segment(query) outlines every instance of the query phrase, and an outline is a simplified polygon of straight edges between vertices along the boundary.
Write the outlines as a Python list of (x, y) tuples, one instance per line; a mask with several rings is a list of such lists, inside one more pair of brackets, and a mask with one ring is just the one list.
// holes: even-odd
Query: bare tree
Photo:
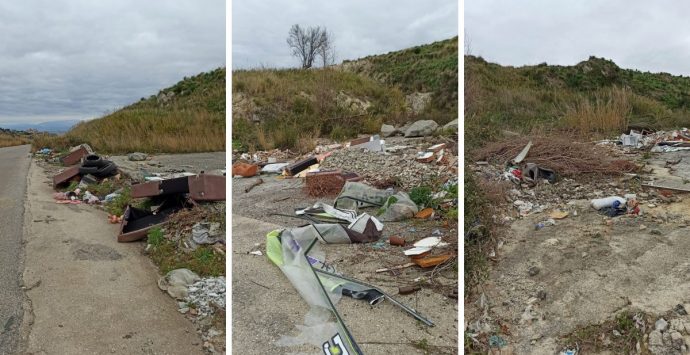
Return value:
[(292, 51), (293, 56), (297, 57), (300, 61), (303, 69), (311, 68), (322, 47), (325, 47), (329, 37), (326, 28), (322, 28), (318, 26), (305, 29), (296, 24), (291, 27), (288, 35), (287, 42)]
[(324, 68), (330, 65), (335, 64), (335, 49), (333, 41), (334, 41), (334, 37), (332, 33), (324, 30), (324, 35), (325, 39), (322, 45), (318, 50), (318, 55), (321, 59), (322, 65)]

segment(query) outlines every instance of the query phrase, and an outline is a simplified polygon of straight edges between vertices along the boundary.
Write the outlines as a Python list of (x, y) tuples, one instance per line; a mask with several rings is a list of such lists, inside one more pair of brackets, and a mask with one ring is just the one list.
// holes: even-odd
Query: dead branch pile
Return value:
[(473, 157), (477, 160), (483, 160), (501, 164), (509, 162), (516, 157), (531, 139), (532, 145), (523, 163), (535, 163), (540, 167), (553, 170), (561, 176), (570, 177), (586, 174), (617, 175), (638, 171), (638, 166), (629, 160), (613, 159), (609, 157), (611, 153), (604, 147), (599, 147), (589, 143), (574, 142), (569, 139), (561, 137), (535, 137), (514, 138), (507, 140), (490, 143), (474, 152)]

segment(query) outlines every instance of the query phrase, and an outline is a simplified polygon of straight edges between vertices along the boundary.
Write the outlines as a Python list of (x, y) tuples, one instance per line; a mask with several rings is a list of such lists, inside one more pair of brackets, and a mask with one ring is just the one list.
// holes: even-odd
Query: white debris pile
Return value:
[(219, 277), (215, 277), (203, 278), (188, 287), (188, 295), (185, 299), (188, 305), (193, 305), (199, 317), (202, 318), (214, 314), (214, 306), (221, 309), (225, 310), (225, 300), (226, 286), (225, 277), (221, 276)]

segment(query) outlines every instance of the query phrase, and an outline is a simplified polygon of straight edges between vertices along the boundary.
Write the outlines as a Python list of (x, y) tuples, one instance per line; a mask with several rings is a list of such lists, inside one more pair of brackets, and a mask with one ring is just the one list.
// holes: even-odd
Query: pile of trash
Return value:
[[(129, 187), (133, 199), (149, 198), (151, 208), (143, 208), (127, 205), (122, 215), (108, 215), (109, 222), (121, 224), (117, 238), (119, 242), (130, 242), (145, 239), (150, 229), (165, 225), (172, 214), (200, 203), (225, 200), (225, 176), (183, 172), (166, 175), (159, 174), (148, 177), (144, 183), (134, 184)], [(70, 149), (69, 153), (59, 159), (62, 164), (69, 167), (61, 171), (53, 177), (53, 188), (66, 190), (53, 194), (57, 203), (66, 204), (78, 204), (82, 203), (99, 204), (111, 202), (123, 194), (125, 186), (103, 196), (98, 196), (86, 188), (91, 185), (100, 185), (112, 179), (120, 185), (126, 185), (121, 181), (121, 173), (115, 163), (96, 154), (90, 146), (83, 144)], [(130, 159), (146, 159), (143, 153), (132, 153)], [(52, 150), (45, 148), (39, 151), (41, 155), (53, 155)]]
[[(202, 278), (188, 286), (188, 294), (185, 299), (186, 305), (194, 308), (197, 317), (204, 318), (213, 315), (216, 309), (225, 310), (225, 302), (226, 284), (225, 277), (222, 276), (218, 277), (214, 277)], [(179, 310), (184, 313), (184, 307)]]
[[(223, 334), (221, 330), (214, 329), (212, 325), (212, 316), (218, 312), (225, 312), (226, 283), (224, 276), (201, 278), (195, 273), (185, 268), (172, 270), (158, 280), (158, 284), (159, 288), (178, 301), (178, 308), (179, 312), (187, 315), (197, 327), (197, 331), (201, 334), (204, 341), (210, 340), (214, 337)], [(212, 353), (214, 352), (213, 345), (209, 343), (204, 346)]]
[[(415, 217), (421, 211), (406, 192), (391, 189), (381, 190), (361, 182), (345, 181), (340, 192), (331, 204), (319, 202), (310, 207), (296, 209), (294, 215), (286, 215), (306, 221), (306, 225), (275, 230), (266, 235), (266, 256), (282, 271), (311, 307), (310, 313), (325, 313), (318, 323), (314, 324), (315, 317), (306, 316), (304, 331), (317, 327), (325, 331), (282, 338), (278, 343), (286, 345), (302, 344), (306, 342), (321, 345), (337, 336), (343, 340), (331, 345), (332, 353), (357, 353), (359, 348), (343, 322), (328, 321), (330, 314), (340, 319), (335, 305), (342, 296), (364, 301), (373, 307), (386, 299), (407, 311), (412, 317), (430, 326), (434, 323), (417, 312), (401, 303), (375, 286), (352, 278), (337, 271), (336, 265), (327, 263), (325, 253), (320, 249), (319, 244), (341, 244), (364, 243), (375, 245), (383, 243), (401, 247), (390, 250), (410, 259), (410, 263), (377, 270), (380, 274), (414, 266), (427, 270), (448, 262), (455, 257), (455, 253), (448, 251), (450, 244), (444, 241), (440, 231), (431, 236), (420, 238), (407, 247), (405, 239), (395, 236), (382, 239), (386, 222), (407, 220)], [(422, 287), (416, 284), (399, 287), (401, 295), (415, 292)], [(327, 296), (333, 303), (325, 303)]]
[(620, 144), (624, 147), (630, 147), (638, 149), (651, 148), (650, 152), (669, 152), (685, 150), (690, 150), (690, 130), (683, 128), (679, 130), (665, 131), (636, 130), (631, 129), (629, 134), (622, 134), (617, 141), (601, 141), (600, 144), (611, 143)]
[[(610, 151), (603, 147), (592, 144), (574, 142), (566, 137), (552, 136), (550, 137), (528, 137), (490, 143), (473, 153), (475, 161), (483, 161), (491, 163), (504, 164), (509, 168), (515, 169), (509, 172), (517, 178), (523, 177), (551, 179), (552, 173), (566, 177), (578, 177), (584, 174), (595, 174), (607, 176), (617, 176), (638, 171), (638, 165), (626, 159), (609, 159)], [(522, 166), (523, 162), (533, 164), (529, 167)]]

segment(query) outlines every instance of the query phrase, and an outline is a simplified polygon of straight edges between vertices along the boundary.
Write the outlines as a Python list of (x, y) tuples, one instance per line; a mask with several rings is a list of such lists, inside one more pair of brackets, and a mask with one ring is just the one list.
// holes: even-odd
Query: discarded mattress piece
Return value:
[(285, 167), (285, 174), (289, 176), (294, 176), (305, 170), (313, 165), (318, 164), (318, 161), (316, 157), (310, 157), (305, 159), (298, 161)]
[[(432, 327), (434, 323), (397, 301), (377, 287), (334, 273), (332, 266), (323, 262), (325, 255), (318, 248), (317, 238), (306, 235), (295, 235), (289, 230), (276, 230), (267, 234), (266, 247), (267, 257), (282, 271), (311, 309), (305, 318), (305, 325), (299, 327), (303, 332), (295, 337), (284, 336), (276, 342), (280, 346), (290, 346), (308, 343), (316, 346), (326, 354), (363, 354), (337, 310), (335, 306), (343, 295), (365, 300), (372, 305), (380, 303), (383, 299), (387, 299), (402, 308), (415, 318)], [(331, 316), (335, 317), (335, 322), (331, 321)]]
[(334, 203), (334, 207), (357, 211), (358, 208), (371, 207), (378, 207), (379, 210), (376, 216), (381, 222), (395, 221), (399, 221), (411, 218), (418, 212), (418, 207), (404, 191), (395, 192), (391, 190), (380, 190), (362, 183), (347, 181)]
[(74, 166), (69, 168), (68, 168), (57, 174), (53, 178), (53, 188), (56, 189), (67, 184), (76, 177), (79, 177), (79, 172), (80, 166)]
[(122, 221), (120, 225), (120, 230), (117, 238), (118, 242), (128, 242), (137, 241), (146, 238), (149, 230), (155, 227), (161, 227), (167, 223), (170, 215), (184, 208), (186, 204), (178, 198), (169, 198), (162, 203), (155, 211), (152, 211), (136, 208), (129, 205), (126, 207)]
[(70, 149), (70, 153), (60, 159), (64, 166), (69, 166), (74, 165), (80, 162), (83, 157), (93, 153), (93, 151), (89, 145), (85, 144), (81, 144), (81, 145), (74, 147)]
[(186, 176), (176, 178), (153, 181), (132, 185), (132, 197), (135, 198), (161, 196), (177, 194), (189, 194), (189, 197), (196, 201), (221, 201), (226, 200), (226, 188), (225, 184), (226, 180), (226, 176), (203, 174)]
[(354, 173), (344, 172), (339, 169), (335, 169), (337, 170), (313, 172), (306, 172), (305, 187), (308, 195), (313, 196), (319, 196), (336, 195), (340, 192), (346, 181), (360, 181), (361, 177)]

